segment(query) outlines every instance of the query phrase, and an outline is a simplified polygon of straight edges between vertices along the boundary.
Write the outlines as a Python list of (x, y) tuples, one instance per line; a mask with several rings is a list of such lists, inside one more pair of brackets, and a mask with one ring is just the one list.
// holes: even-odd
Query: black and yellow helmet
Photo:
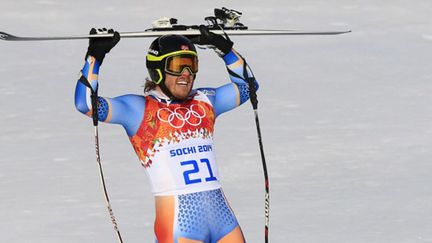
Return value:
[(151, 80), (157, 84), (164, 83), (166, 73), (174, 75), (180, 75), (184, 68), (188, 68), (189, 72), (195, 77), (198, 70), (198, 62), (197, 53), (194, 44), (186, 37), (179, 35), (164, 35), (154, 40), (150, 46), (146, 58), (146, 64)]

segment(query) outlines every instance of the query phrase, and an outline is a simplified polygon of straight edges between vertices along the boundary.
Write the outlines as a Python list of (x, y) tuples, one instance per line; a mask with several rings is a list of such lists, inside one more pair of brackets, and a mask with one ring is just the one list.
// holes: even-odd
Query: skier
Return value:
[[(216, 117), (240, 105), (249, 99), (249, 87), (245, 79), (252, 78), (252, 73), (242, 57), (232, 48), (233, 41), (211, 32), (204, 26), (200, 26), (201, 37), (195, 43), (213, 48), (225, 62), (231, 82), (217, 88), (206, 88), (192, 89), (198, 70), (198, 58), (194, 43), (188, 38), (178, 35), (170, 35), (162, 36), (153, 41), (146, 56), (146, 66), (150, 75), (145, 84), (144, 95), (126, 95), (113, 98), (97, 97), (97, 111), (99, 121), (122, 125), (150, 179), (155, 200), (156, 216), (154, 227), (156, 242), (163, 243), (169, 242), (188, 243), (202, 242), (207, 243), (233, 243), (246, 242), (236, 218), (225, 197), (221, 188), (217, 166), (214, 155), (213, 130)], [(115, 36), (104, 38), (91, 38), (86, 56), (81, 78), (77, 83), (75, 94), (75, 104), (77, 109), (88, 116), (92, 117), (91, 90), (97, 90), (99, 69), (105, 56), (120, 40), (120, 33), (109, 30)], [(94, 28), (90, 34), (99, 33)]]

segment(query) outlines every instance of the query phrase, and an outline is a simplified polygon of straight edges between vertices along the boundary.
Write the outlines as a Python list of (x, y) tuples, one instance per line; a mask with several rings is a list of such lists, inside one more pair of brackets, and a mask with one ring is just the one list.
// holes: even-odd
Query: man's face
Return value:
[(176, 99), (181, 100), (185, 100), (188, 96), (190, 92), (192, 89), (194, 81), (194, 77), (189, 71), (186, 67), (181, 74), (180, 76), (176, 76), (168, 74), (166, 74), (165, 83), (165, 84), (168, 89)]

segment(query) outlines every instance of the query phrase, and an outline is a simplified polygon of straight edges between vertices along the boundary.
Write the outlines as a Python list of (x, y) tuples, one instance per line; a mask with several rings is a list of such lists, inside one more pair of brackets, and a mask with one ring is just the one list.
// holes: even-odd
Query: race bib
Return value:
[(174, 144), (165, 146), (155, 155), (154, 159), (155, 163), (150, 168), (146, 168), (153, 185), (153, 190), (156, 195), (171, 194), (188, 193), (219, 188), (219, 176), (213, 149), (213, 141), (210, 139), (198, 139), (200, 138), (187, 141), (180, 144)]

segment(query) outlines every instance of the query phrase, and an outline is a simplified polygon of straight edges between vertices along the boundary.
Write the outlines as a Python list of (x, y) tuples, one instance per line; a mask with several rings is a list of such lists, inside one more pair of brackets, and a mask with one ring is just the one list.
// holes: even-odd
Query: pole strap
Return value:
[(95, 91), (91, 86), (90, 83), (86, 77), (81, 73), (81, 75), (79, 79), (79, 81), (91, 90), (91, 95), (92, 113), (93, 125), (96, 126), (98, 125), (98, 87), (97, 85), (96, 89)]
[(247, 68), (248, 66), (246, 60), (241, 55), (241, 57), (243, 60), (243, 77), (242, 77), (238, 74), (228, 68), (227, 67), (228, 72), (230, 75), (243, 80), (248, 84), (249, 88), (249, 94), (250, 100), (252, 104), (253, 109), (256, 110), (258, 107), (258, 101), (256, 92), (257, 88), (255, 84), (256, 80), (253, 74), (251, 75), (249, 75)]

